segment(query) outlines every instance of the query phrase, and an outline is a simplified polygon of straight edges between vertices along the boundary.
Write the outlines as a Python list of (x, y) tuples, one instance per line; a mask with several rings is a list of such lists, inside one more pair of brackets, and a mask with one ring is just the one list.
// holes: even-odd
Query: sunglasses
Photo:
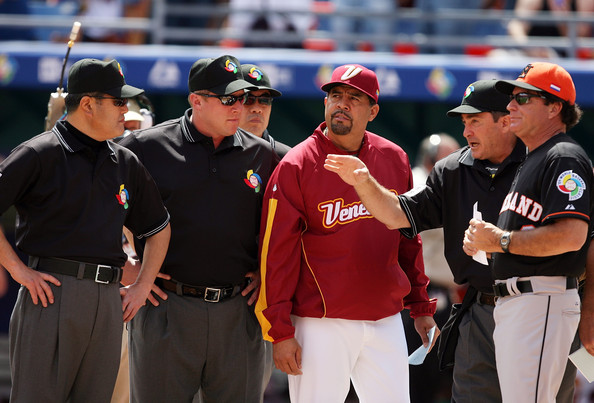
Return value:
[(535, 97), (544, 99), (546, 100), (547, 99), (545, 96), (537, 94), (521, 93), (516, 93), (518, 94), (514, 94), (510, 95), (510, 102), (514, 100), (520, 105), (524, 105), (528, 103), (531, 98), (535, 98)]
[(89, 94), (89, 97), (99, 99), (105, 99), (112, 100), (115, 107), (122, 107), (127, 104), (128, 99), (124, 98), (107, 97), (101, 96), (90, 96)]
[(274, 99), (270, 96), (262, 95), (264, 96), (259, 96), (249, 95), (248, 93), (246, 100), (244, 104), (247, 106), (255, 104), (257, 102), (262, 105), (271, 105), (273, 100)]
[(222, 105), (226, 106), (230, 106), (234, 105), (237, 101), (241, 101), (242, 105), (246, 103), (246, 100), (247, 94), (244, 94), (240, 96), (226, 95), (215, 95), (199, 93), (196, 93), (196, 95), (213, 98), (218, 98)]

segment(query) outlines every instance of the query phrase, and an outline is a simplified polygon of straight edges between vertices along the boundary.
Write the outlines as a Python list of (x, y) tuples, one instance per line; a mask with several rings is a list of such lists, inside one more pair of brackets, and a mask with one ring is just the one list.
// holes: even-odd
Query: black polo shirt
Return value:
[(128, 150), (109, 141), (91, 146), (84, 144), (62, 122), (58, 122), (51, 131), (45, 132), (19, 145), (0, 165), (0, 212), (4, 212), (10, 205), (15, 205), (18, 214), (16, 228), (16, 245), (26, 254), (43, 257), (55, 257), (108, 265), (122, 266), (127, 258), (122, 249), (122, 229), (124, 225), (140, 237), (150, 236), (160, 231), (168, 224), (169, 216), (160, 198), (155, 183), (134, 154)]
[(270, 135), (267, 129), (263, 132), (262, 138), (265, 140), (269, 141), (275, 151), (279, 156), (282, 159), (291, 149), (292, 148), (288, 146), (283, 143), (279, 142)]
[[(259, 232), (262, 201), (266, 184), (279, 159), (267, 141), (239, 130), (233, 135), (225, 138), (215, 150), (211, 137), (201, 135), (190, 122), (191, 108), (184, 116), (135, 133), (123, 139), (120, 143), (135, 152), (154, 178), (166, 206), (171, 215), (172, 237), (162, 271), (172, 276), (175, 280), (192, 285), (215, 286), (243, 283), (246, 272), (258, 270), (258, 249), (257, 240)], [(140, 242), (136, 248), (143, 248)]]
[(398, 197), (412, 227), (400, 231), (406, 236), (410, 237), (428, 229), (444, 227), (444, 254), (454, 276), (455, 282), (459, 284), (468, 283), (482, 292), (492, 293), (493, 276), (489, 267), (476, 262), (462, 251), (463, 236), (473, 215), (473, 206), (478, 200), (478, 208), (486, 222), (496, 223), (502, 203), (510, 188), (517, 168), (525, 156), (525, 146), (519, 141), (511, 155), (502, 162), (494, 176), (489, 171), (484, 161), (474, 159), (468, 146), (464, 147), (438, 162), (430, 174), (424, 187), (416, 188)]

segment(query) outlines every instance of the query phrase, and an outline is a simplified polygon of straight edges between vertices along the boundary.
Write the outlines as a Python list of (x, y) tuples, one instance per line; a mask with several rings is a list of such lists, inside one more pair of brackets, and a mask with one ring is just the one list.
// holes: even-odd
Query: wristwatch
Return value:
[(511, 240), (511, 232), (507, 231), (508, 232), (504, 232), (500, 239), (500, 245), (502, 249), (505, 253), (509, 253), (509, 247)]

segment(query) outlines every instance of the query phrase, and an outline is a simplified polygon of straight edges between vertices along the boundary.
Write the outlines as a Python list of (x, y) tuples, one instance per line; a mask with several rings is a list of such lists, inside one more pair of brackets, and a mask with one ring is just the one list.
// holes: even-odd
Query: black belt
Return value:
[(189, 296), (202, 299), (207, 302), (219, 302), (237, 295), (243, 287), (243, 285), (235, 285), (211, 287), (201, 286), (195, 286), (189, 285), (173, 280), (159, 279), (162, 288), (166, 290), (174, 292), (178, 295), (183, 296)]
[[(495, 296), (499, 297), (503, 297), (511, 295), (507, 289), (507, 285), (504, 281), (504, 283), (498, 283), (493, 286)], [(522, 293), (528, 293), (533, 292), (532, 284), (531, 284), (530, 280), (526, 280), (522, 281), (517, 281), (516, 283), (518, 290)], [(577, 278), (573, 277), (566, 277), (566, 289), (573, 289), (577, 288), (578, 284)]]
[(120, 283), (122, 271), (120, 267), (105, 265), (88, 263), (69, 260), (56, 258), (48, 258), (29, 256), (29, 267), (36, 270), (72, 276), (82, 279), (91, 279), (98, 283), (106, 284), (111, 283)]
[(496, 298), (496, 296), (492, 294), (487, 294), (480, 292), (479, 293), (478, 300), (480, 304), (486, 305), (495, 306)]

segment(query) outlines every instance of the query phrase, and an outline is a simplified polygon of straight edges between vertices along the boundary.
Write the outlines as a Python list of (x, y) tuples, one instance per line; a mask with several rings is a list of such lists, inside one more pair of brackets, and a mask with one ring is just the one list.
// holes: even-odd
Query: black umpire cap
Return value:
[(78, 61), (72, 65), (69, 71), (67, 86), (67, 92), (70, 94), (78, 94), (98, 92), (107, 94), (119, 98), (130, 98), (142, 94), (144, 90), (128, 85), (127, 85), (119, 63), (115, 60), (107, 61), (103, 61), (96, 59), (86, 58)]
[(253, 85), (257, 87), (258, 90), (268, 90), (272, 97), (278, 97), (282, 95), (281, 92), (271, 87), (271, 83), (269, 78), (267, 74), (259, 67), (253, 64), (242, 64), (241, 67), (244, 79)]
[(229, 95), (240, 90), (257, 90), (255, 86), (245, 80), (242, 73), (240, 63), (237, 58), (229, 55), (224, 55), (215, 59), (211, 58), (198, 59), (191, 67), (188, 80), (188, 86), (191, 93), (200, 90), (207, 90), (212, 92), (217, 95)]
[(462, 100), (461, 105), (447, 112), (447, 117), (455, 117), (464, 114), (474, 114), (484, 112), (504, 112), (508, 113), (507, 106), (510, 102), (509, 95), (504, 94), (494, 88), (498, 80), (479, 80), (469, 85), (466, 89)]

